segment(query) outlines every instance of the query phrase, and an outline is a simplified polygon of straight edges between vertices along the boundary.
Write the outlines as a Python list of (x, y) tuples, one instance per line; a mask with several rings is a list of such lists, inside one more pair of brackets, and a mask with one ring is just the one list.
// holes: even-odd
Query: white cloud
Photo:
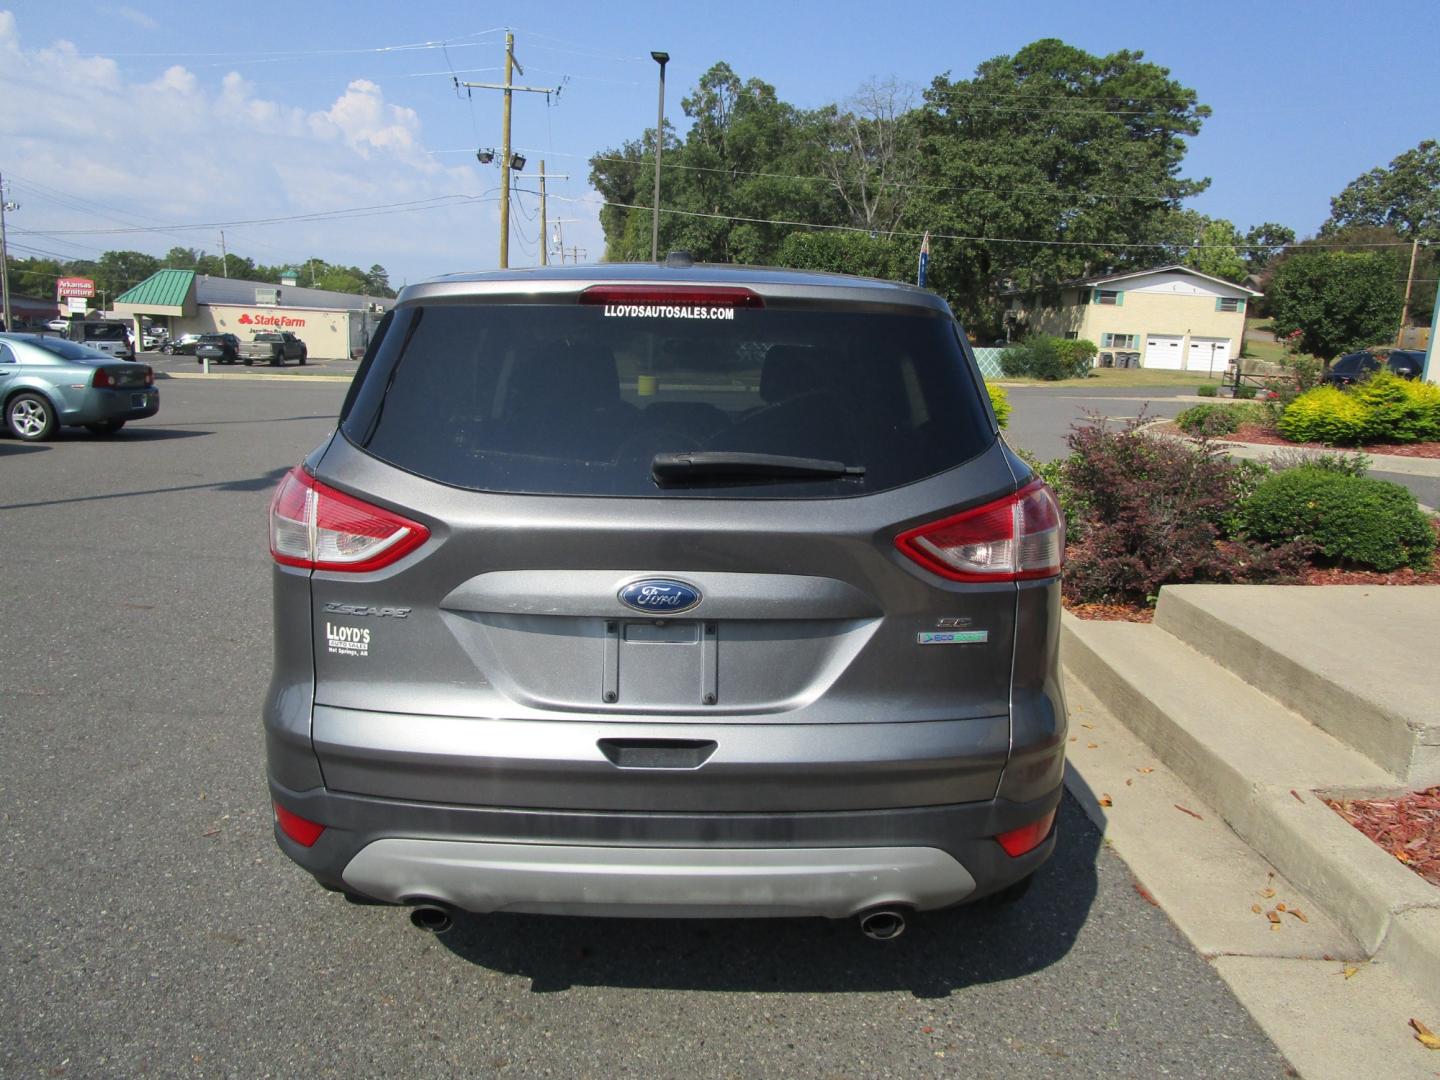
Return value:
[(161, 25), (159, 21), (144, 12), (129, 6), (121, 6), (117, 8), (104, 7), (100, 9), (106, 13), (111, 13), (142, 29), (149, 30), (158, 30)]
[[(81, 54), (69, 41), (27, 50), (12, 12), (0, 13), (0, 169), (14, 179), (24, 207), (12, 220), (16, 244), (77, 257), (96, 257), (100, 249), (131, 248), (160, 254), (175, 245), (217, 249), (216, 229), (158, 234), (34, 236), (47, 229), (118, 228), (125, 224), (231, 222), (473, 194), (489, 183), (469, 165), (443, 165), (427, 152), (421, 119), (414, 110), (388, 101), (380, 84), (354, 79), (325, 108), (313, 109), (260, 96), (253, 85), (233, 71), (216, 82), (177, 64), (148, 81), (129, 80), (113, 60)], [(229, 248), (266, 263), (297, 261), (313, 255), (336, 262), (386, 265), (395, 280), (494, 264), (495, 232), (487, 205), (456, 201), (436, 210), (334, 221), (226, 228)], [(87, 201), (83, 204), (54, 197), (55, 190)]]

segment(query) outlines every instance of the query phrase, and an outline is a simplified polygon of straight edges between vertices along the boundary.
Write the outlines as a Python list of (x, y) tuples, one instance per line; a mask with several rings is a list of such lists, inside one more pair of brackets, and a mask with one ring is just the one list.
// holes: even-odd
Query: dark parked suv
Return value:
[(1052, 850), (1067, 725), (1057, 664), (1063, 522), (1053, 495), (1003, 443), (965, 336), (940, 298), (909, 286), (816, 273), (703, 266), (673, 255), (666, 263), (458, 275), (407, 288), (380, 326), (345, 400), (337, 431), (280, 484), (271, 507), (275, 668), (264, 711), (277, 841), (286, 853), (328, 887), (413, 907), (416, 924), (441, 929), (454, 909), (614, 915), (856, 915), (872, 937), (897, 935), (908, 912), (1021, 891)]

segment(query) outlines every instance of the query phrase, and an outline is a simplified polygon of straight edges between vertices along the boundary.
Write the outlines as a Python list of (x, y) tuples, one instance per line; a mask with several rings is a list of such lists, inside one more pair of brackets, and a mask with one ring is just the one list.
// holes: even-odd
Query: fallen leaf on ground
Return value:
[(1093, 742), (1087, 743), (1087, 748), (1097, 748), (1098, 744)]
[(1288, 913), (1289, 913), (1303, 923), (1308, 923), (1308, 917), (1303, 912), (1298, 909), (1291, 908)]
[(1276, 910), (1280, 912), (1285, 912), (1287, 909), (1287, 905), (1284, 903), (1280, 903), (1276, 905)]
[(1263, 910), (1260, 904), (1256, 903), (1251, 906), (1252, 913), (1261, 914)]
[(1276, 890), (1268, 887), (1260, 891), (1259, 895), (1265, 898), (1273, 898), (1276, 894)]
[(1142, 886), (1137, 882), (1133, 882), (1133, 888), (1139, 896), (1153, 906), (1159, 907), (1158, 901)]
[(1142, 774), (1148, 774), (1153, 773), (1154, 770), (1153, 767), (1139, 767), (1136, 771)]
[(1194, 811), (1178, 804), (1173, 804), (1174, 808), (1198, 820), (1205, 820), (1202, 816)]
[(1416, 1039), (1429, 1049), (1440, 1050), (1440, 1036), (1436, 1036), (1424, 1023), (1412, 1017), (1408, 1023), (1414, 1029)]
[(1098, 802), (1101, 807), (1108, 808), (1112, 806), (1113, 804), (1111, 797), (1107, 794), (1102, 793), (1098, 801)]
[(1347, 966), (1341, 971), (1347, 981), (1359, 973), (1359, 968), (1352, 966)]
[(1265, 913), (1267, 919), (1273, 924), (1277, 925), (1281, 922), (1279, 914), (1277, 910), (1272, 910)]
[(1094, 725), (1090, 723), (1086, 722), (1082, 722), (1081, 727), (1088, 729), (1093, 729)]
[(1133, 786), (1133, 778), (1127, 778), (1125, 782), (1126, 786)]
[(1304, 804), (1304, 800), (1295, 789), (1290, 789), (1290, 793), (1300, 803)]

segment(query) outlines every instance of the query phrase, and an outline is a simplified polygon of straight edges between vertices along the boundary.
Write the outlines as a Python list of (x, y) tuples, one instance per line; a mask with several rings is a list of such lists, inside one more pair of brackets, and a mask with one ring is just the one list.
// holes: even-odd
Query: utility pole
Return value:
[(8, 273), (8, 253), (5, 229), (5, 213), (14, 211), (20, 208), (18, 203), (10, 202), (5, 199), (3, 177), (0, 175), (0, 310), (3, 310), (3, 326), (7, 332), (13, 330)]
[(503, 91), (501, 167), (502, 175), (500, 213), (499, 268), (508, 269), (510, 180), (511, 168), (523, 168), (523, 158), (516, 160), (511, 151), (512, 92), (532, 92), (558, 96), (561, 88), (541, 88), (513, 85), (512, 71), (517, 71), (523, 76), (523, 67), (514, 56), (514, 32), (506, 31), (504, 82), (500, 84), (455, 81), (456, 87), (495, 89)]
[(228, 256), (226, 248), (225, 235), (222, 229), (219, 234), (220, 238), (220, 244), (222, 251), (222, 272), (224, 277), (228, 279)]
[(548, 244), (545, 162), (542, 158), (539, 163), (540, 213), (539, 243), (540, 251), (540, 263), (542, 267), (548, 266)]
[(1402, 345), (1404, 331), (1408, 317), (1408, 312), (1412, 289), (1418, 250), (1421, 245), (1428, 247), (1428, 240), (1422, 241), (1417, 238), (1412, 241), (1412, 250), (1410, 259), (1401, 317), (1396, 339), (1397, 348)]

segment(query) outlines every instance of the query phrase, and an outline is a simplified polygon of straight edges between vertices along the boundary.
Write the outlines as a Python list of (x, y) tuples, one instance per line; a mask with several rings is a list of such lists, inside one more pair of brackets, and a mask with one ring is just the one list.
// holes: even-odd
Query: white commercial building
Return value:
[(173, 337), (187, 333), (233, 333), (244, 343), (257, 331), (287, 330), (304, 341), (311, 359), (342, 359), (362, 353), (383, 312), (395, 303), (391, 299), (294, 286), (208, 276), (185, 270), (161, 270), (115, 299), (115, 316), (167, 326)]

